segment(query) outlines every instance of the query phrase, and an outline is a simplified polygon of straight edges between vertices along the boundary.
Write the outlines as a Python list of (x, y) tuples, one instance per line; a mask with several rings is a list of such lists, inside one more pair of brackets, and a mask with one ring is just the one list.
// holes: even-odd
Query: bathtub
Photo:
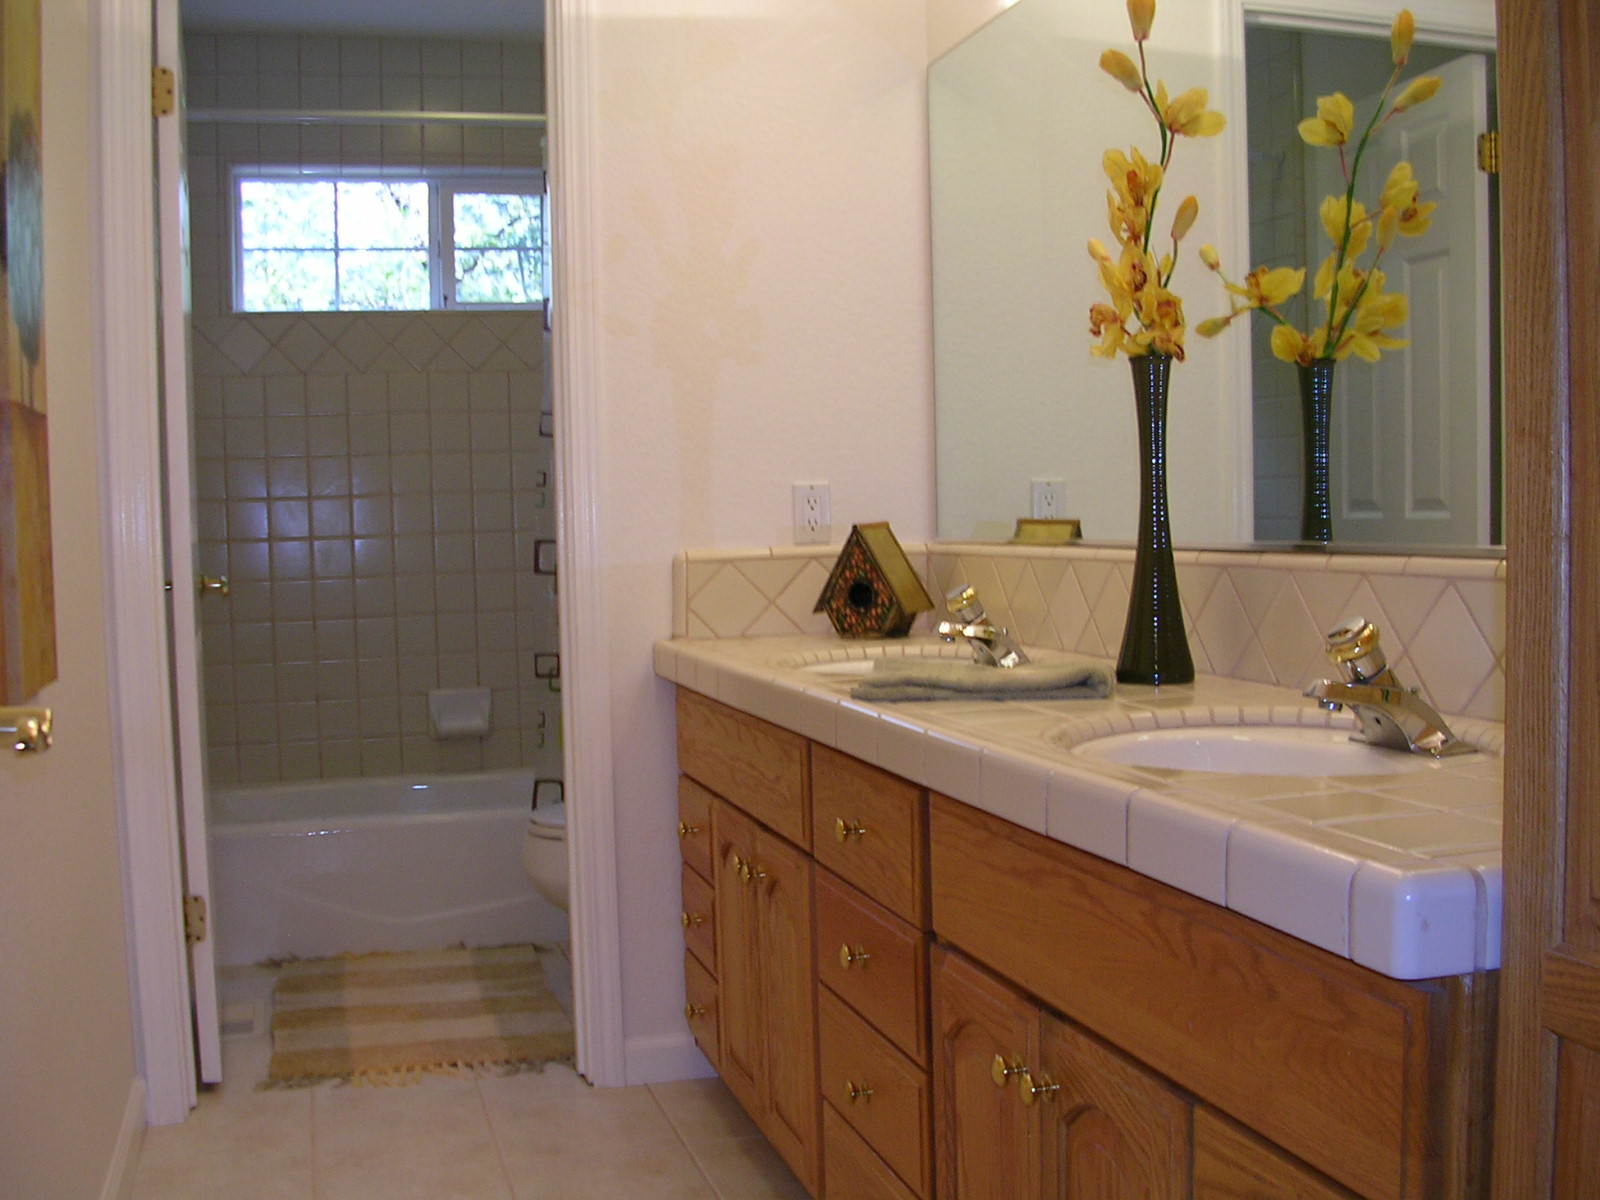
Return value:
[(210, 799), (211, 904), (218, 965), (246, 965), (268, 959), (391, 950), (431, 949), (459, 943), (490, 945), (527, 941), (564, 941), (568, 937), (566, 915), (536, 894), (520, 862), (534, 779), (531, 771), (502, 771), (464, 775), (328, 781), (215, 790)]

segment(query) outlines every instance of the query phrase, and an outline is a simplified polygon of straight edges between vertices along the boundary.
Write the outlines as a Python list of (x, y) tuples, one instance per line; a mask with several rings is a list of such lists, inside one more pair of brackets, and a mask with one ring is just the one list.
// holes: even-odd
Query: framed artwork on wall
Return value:
[(57, 677), (45, 375), (43, 367), (43, 227), (40, 101), (40, 0), (0, 0), (0, 132), (4, 162), (0, 166), (0, 343), (0, 704), (21, 704)]

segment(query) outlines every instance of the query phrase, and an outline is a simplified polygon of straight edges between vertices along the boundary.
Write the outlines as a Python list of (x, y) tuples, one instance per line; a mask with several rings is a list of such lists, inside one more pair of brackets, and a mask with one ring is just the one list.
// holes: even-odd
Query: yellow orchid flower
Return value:
[[(1344, 247), (1345, 256), (1349, 259), (1357, 258), (1365, 249), (1372, 231), (1365, 206), (1359, 200), (1347, 202), (1346, 198), (1341, 196), (1329, 196), (1324, 199), (1319, 211), (1321, 222), (1330, 239), (1336, 247)], [(1345, 237), (1348, 229), (1348, 243)]]
[(1214, 338), (1229, 327), (1234, 319), (1240, 312), (1249, 310), (1235, 310), (1226, 317), (1209, 318), (1200, 322), (1196, 327), (1196, 331), (1201, 337)]
[(1285, 362), (1311, 361), (1308, 352), (1308, 341), (1298, 329), (1286, 324), (1278, 324), (1272, 331), (1270, 343), (1273, 356)]
[(1180, 205), (1174, 220), (1171, 233), (1174, 242), (1179, 242), (1192, 227), (1197, 218), (1199, 209), (1198, 200), (1194, 195), (1189, 195)]
[(1176, 134), (1192, 137), (1206, 137), (1218, 135), (1227, 123), (1221, 113), (1206, 108), (1208, 101), (1208, 91), (1202, 88), (1191, 88), (1163, 106), (1163, 118), (1167, 127)]
[(1283, 303), (1302, 289), (1306, 273), (1304, 268), (1291, 268), (1285, 267), (1273, 269), (1259, 267), (1246, 276), (1243, 286), (1227, 285), (1227, 290), (1246, 299), (1251, 308), (1273, 308)]
[(1127, 0), (1127, 9), (1134, 40), (1139, 43), (1147, 40), (1150, 35), (1155, 15), (1155, 0)]
[(1394, 167), (1385, 183), (1381, 199), (1382, 206), (1388, 208), (1405, 209), (1414, 203), (1420, 191), (1420, 186), (1415, 179), (1411, 164), (1405, 160), (1400, 160)]
[(1210, 244), (1204, 244), (1199, 251), (1199, 256), (1204, 264), (1213, 271), (1220, 271), (1220, 257), (1215, 247)]
[(1442, 86), (1442, 79), (1436, 76), (1421, 76), (1412, 81), (1403, 91), (1393, 107), (1395, 112), (1404, 112), (1432, 98)]
[(1407, 63), (1415, 32), (1415, 20), (1410, 10), (1402, 10), (1397, 16), (1391, 29), (1391, 41), (1392, 61), (1395, 66), (1402, 67)]
[(1114, 49), (1106, 49), (1099, 60), (1101, 68), (1132, 92), (1139, 93), (1143, 91), (1143, 78), (1137, 65), (1126, 55)]
[(1337, 92), (1330, 96), (1319, 97), (1317, 116), (1300, 121), (1298, 128), (1301, 137), (1307, 144), (1337, 147), (1347, 143), (1354, 124), (1354, 110), (1352, 102), (1342, 93)]

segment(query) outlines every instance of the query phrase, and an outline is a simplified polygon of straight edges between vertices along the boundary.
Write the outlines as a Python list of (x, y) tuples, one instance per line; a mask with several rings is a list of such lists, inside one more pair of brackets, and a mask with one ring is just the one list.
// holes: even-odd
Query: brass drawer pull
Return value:
[(707, 1012), (706, 1006), (697, 1004), (690, 1002), (685, 1005), (685, 1015), (687, 1019), (692, 1021), (704, 1017)]
[(732, 859), (733, 870), (739, 877), (743, 881), (748, 882), (750, 878), (750, 866), (742, 857), (736, 854)]
[(1023, 1103), (1032, 1106), (1041, 1095), (1046, 1101), (1054, 1101), (1061, 1085), (1053, 1082), (1045, 1075), (1039, 1076), (1037, 1084), (1031, 1072), (1024, 1070), (1018, 1081), (1019, 1089)]
[(848, 970), (858, 964), (864, 966), (873, 956), (863, 947), (852, 949), (847, 942), (841, 946), (838, 957), (842, 968)]
[(874, 1091), (863, 1081), (859, 1086), (850, 1080), (845, 1080), (845, 1089), (847, 1101), (851, 1103), (870, 1100)]
[(685, 930), (705, 923), (706, 918), (704, 914), (698, 913), (691, 913), (686, 911), (682, 913), (682, 924)]
[(47, 708), (0, 707), (0, 733), (17, 753), (39, 753), (49, 749), (52, 744), (53, 713)]
[(867, 833), (867, 828), (857, 821), (853, 820), (847, 822), (845, 818), (840, 817), (835, 820), (835, 834), (838, 841), (842, 844), (853, 838), (859, 839)]
[(993, 1058), (990, 1072), (992, 1081), (997, 1088), (1005, 1088), (1012, 1076), (1025, 1073), (1027, 1069), (1024, 1063), (1019, 1059), (1009, 1064), (1002, 1054), (996, 1053)]
[(701, 827), (696, 825), (690, 824), (684, 821), (680, 821), (678, 825), (678, 834), (681, 839), (698, 835), (701, 831)]

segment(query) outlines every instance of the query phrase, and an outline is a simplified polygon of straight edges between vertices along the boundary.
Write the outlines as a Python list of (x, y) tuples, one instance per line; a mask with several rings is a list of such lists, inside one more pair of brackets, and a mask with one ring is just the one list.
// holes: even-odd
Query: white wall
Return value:
[(678, 1076), (696, 1065), (682, 1015), (672, 688), (651, 674), (651, 644), (671, 634), (670, 562), (682, 547), (751, 546), (790, 542), (792, 481), (828, 480), (837, 541), (853, 522), (887, 519), (905, 541), (933, 533), (933, 476), (924, 94), (927, 36), (924, 0), (594, 0), (593, 38), (598, 113), (593, 197), (602, 331), (597, 348), (601, 482), (595, 499), (609, 636), (628, 1080)]
[(44, 0), (43, 13), (43, 159), (45, 166), (45, 252), (46, 350), (60, 680), (42, 690), (37, 702), (54, 708), (58, 725), (54, 750), (25, 758), (0, 750), (0, 1197), (76, 1200), (100, 1195), (112, 1166), (127, 1150), (129, 1103), (136, 1087), (117, 814), (112, 772), (97, 429), (92, 325), (83, 317), (95, 309), (90, 218), (91, 0)]

